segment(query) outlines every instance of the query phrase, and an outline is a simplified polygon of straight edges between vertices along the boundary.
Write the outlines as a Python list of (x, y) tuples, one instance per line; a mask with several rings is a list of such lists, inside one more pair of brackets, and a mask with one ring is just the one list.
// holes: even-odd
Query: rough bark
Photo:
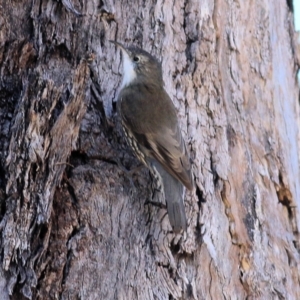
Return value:
[[(0, 293), (3, 299), (300, 299), (299, 212), (300, 199), (299, 148), (299, 88), (295, 77), (300, 63), (300, 52), (293, 26), (290, 1), (207, 1), (77, 1), (61, 0), (9, 1), (0, 0), (0, 213), (1, 244)], [(115, 103), (120, 77), (121, 57), (109, 39), (140, 46), (159, 58), (162, 62), (166, 89), (177, 107), (183, 133), (190, 150), (197, 190), (186, 194), (185, 206), (188, 218), (188, 231), (182, 235), (173, 235), (165, 209), (149, 204), (156, 195), (148, 169), (138, 167), (139, 163), (125, 142), (116, 117)]]

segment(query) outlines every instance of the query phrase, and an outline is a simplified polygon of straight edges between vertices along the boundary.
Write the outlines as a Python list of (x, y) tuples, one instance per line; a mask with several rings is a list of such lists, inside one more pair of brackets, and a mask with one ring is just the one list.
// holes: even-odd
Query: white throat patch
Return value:
[(126, 51), (122, 50), (123, 58), (123, 78), (121, 88), (123, 88), (129, 85), (136, 77), (136, 73), (134, 69), (134, 65)]

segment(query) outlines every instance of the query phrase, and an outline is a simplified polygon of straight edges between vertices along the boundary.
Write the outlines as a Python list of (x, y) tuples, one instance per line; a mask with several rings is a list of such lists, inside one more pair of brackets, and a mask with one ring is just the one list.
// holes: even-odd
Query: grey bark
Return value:
[[(300, 64), (300, 51), (293, 25), (292, 14), (286, 1), (175, 1), (50, 1), (12, 1), (0, 0), (0, 206), (1, 252), (0, 281), (1, 299), (278, 299), (300, 299), (299, 213), (300, 197), (299, 162), (299, 88), (295, 77)], [(165, 209), (149, 204), (156, 196), (147, 168), (137, 168), (139, 163), (125, 142), (117, 120), (114, 103), (120, 80), (121, 56), (110, 43), (111, 38), (141, 47), (162, 60), (166, 89), (177, 108), (183, 133), (193, 160), (193, 170), (197, 187), (194, 193), (186, 193), (185, 204), (188, 222), (187, 232), (182, 235), (173, 235)]]

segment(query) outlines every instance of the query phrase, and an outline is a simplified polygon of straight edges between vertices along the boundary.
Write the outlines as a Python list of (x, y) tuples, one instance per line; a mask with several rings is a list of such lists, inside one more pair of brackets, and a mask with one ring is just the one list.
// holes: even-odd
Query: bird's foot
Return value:
[(160, 202), (156, 201), (147, 200), (145, 203), (145, 205), (151, 204), (152, 205), (158, 207), (162, 209), (166, 209), (166, 205)]

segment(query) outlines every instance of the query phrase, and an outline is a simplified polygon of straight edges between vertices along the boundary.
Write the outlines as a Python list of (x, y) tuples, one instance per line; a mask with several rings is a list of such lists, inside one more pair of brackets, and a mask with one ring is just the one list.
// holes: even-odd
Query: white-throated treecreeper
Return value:
[(150, 170), (156, 180), (158, 189), (163, 193), (165, 198), (170, 222), (175, 233), (177, 233), (187, 228), (187, 224), (185, 210), (183, 201), (184, 197), (184, 186), (190, 190), (194, 187), (189, 156), (180, 129), (175, 108), (170, 98), (164, 88), (161, 65), (158, 60), (147, 52), (137, 47), (126, 47), (116, 41), (111, 41), (122, 50), (123, 60), (123, 79), (121, 89), (118, 97), (117, 108), (126, 137), (129, 144), (133, 149), (136, 155)]

